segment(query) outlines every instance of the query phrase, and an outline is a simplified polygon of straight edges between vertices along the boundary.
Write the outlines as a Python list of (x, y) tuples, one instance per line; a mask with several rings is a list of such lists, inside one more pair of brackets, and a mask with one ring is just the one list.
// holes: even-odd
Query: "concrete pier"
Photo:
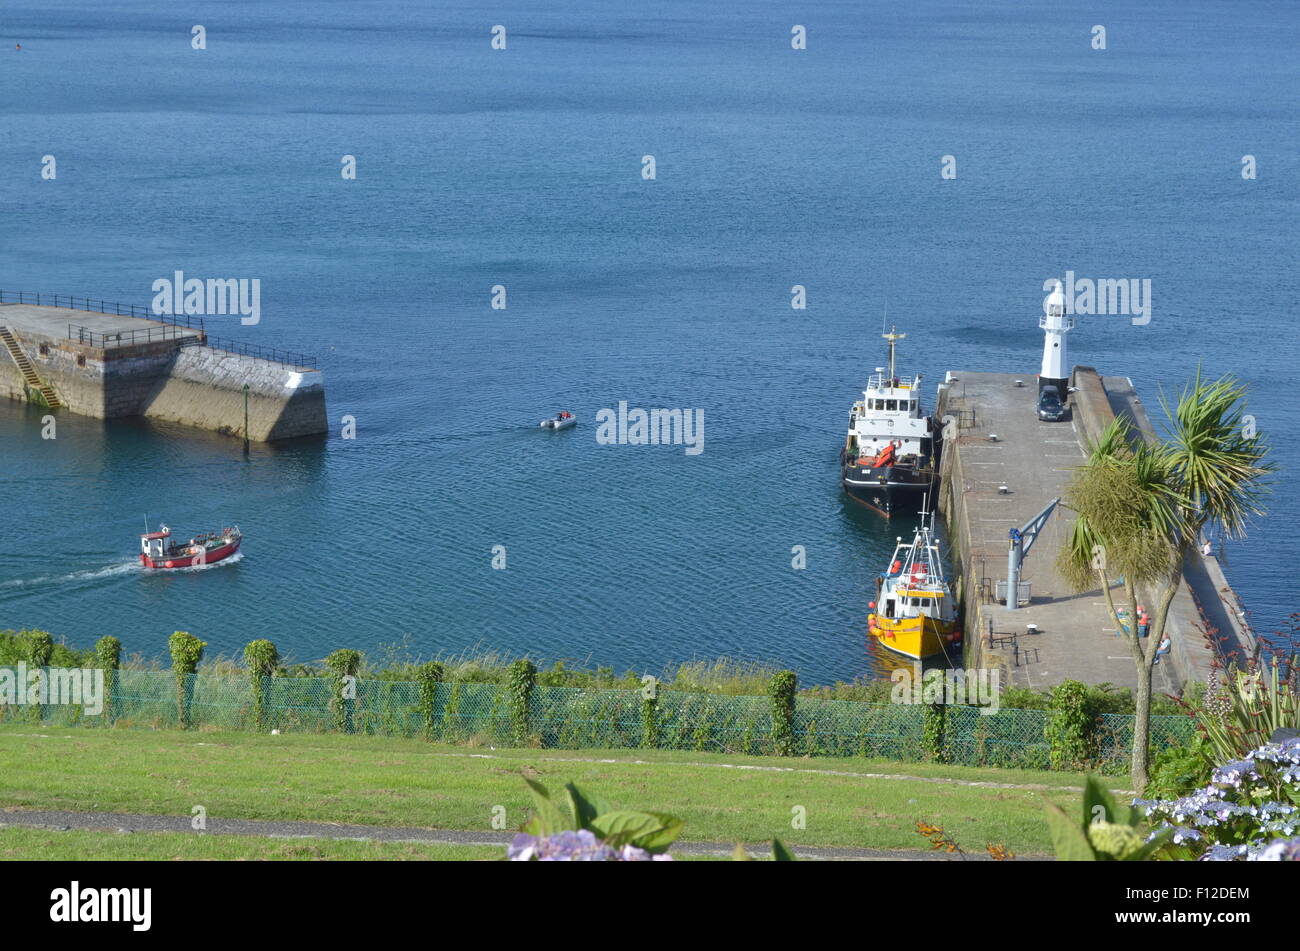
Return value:
[[(0, 394), (19, 400), (47, 401), (29, 379), (32, 371), (56, 394), (58, 404), (75, 413), (103, 419), (139, 416), (179, 423), (261, 442), (325, 433), (328, 429), (322, 373), (305, 358), (265, 348), (247, 348), (210, 339), (199, 323), (192, 326), (73, 307), (0, 302), (0, 328), (8, 329), (4, 346), (0, 346)], [(247, 389), (247, 431), (245, 435), (245, 385)]]
[[(954, 372), (940, 389), (938, 417), (952, 416), (957, 437), (944, 443), (941, 473), (940, 507), (953, 549), (956, 580), (963, 606), (967, 665), (1002, 668), (1005, 683), (1046, 688), (1068, 679), (1133, 687), (1137, 683), (1134, 662), (1126, 642), (1118, 635), (1101, 589), (1076, 595), (1055, 570), (1057, 554), (1068, 538), (1074, 515), (1062, 506), (1055, 509), (1023, 565), (1021, 580), (1031, 582), (1031, 604), (1011, 611), (995, 599), (997, 582), (1006, 580), (1009, 529), (1022, 527), (1056, 497), (1064, 495), (1074, 469), (1084, 463), (1088, 445), (1119, 413), (1150, 437), (1155, 434), (1132, 384), (1126, 377), (1102, 377), (1091, 367), (1074, 368), (1070, 418), (1067, 422), (1039, 422), (1035, 412), (1038, 389), (1034, 375)], [(1190, 554), (1168, 624), (1172, 651), (1154, 670), (1154, 689), (1174, 693), (1188, 680), (1206, 680), (1216, 650), (1238, 658), (1254, 652), (1254, 640), (1216, 560), (1196, 553)], [(1220, 641), (1214, 648), (1207, 645), (1202, 624), (1217, 630)]]

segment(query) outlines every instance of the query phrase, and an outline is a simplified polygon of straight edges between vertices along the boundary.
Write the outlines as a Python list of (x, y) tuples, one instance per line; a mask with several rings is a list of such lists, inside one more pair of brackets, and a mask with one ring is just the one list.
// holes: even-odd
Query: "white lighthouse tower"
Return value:
[(1045, 332), (1044, 350), (1039, 378), (1039, 391), (1048, 386), (1055, 386), (1063, 403), (1067, 394), (1071, 368), (1067, 358), (1066, 334), (1075, 328), (1075, 318), (1065, 314), (1065, 300), (1061, 283), (1054, 280), (1051, 292), (1044, 302), (1044, 315), (1038, 324)]

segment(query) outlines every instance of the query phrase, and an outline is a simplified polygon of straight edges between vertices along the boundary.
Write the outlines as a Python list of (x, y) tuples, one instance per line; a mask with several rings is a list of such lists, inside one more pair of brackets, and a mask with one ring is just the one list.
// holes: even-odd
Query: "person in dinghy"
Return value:
[(554, 417), (542, 421), (539, 427), (555, 430), (567, 429), (576, 424), (576, 417), (567, 411), (558, 412)]

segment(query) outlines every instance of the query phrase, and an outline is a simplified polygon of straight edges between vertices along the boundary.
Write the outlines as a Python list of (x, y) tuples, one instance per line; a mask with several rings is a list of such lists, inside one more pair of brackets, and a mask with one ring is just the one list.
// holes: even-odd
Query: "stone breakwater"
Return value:
[[(0, 326), (8, 327), (41, 379), (55, 389), (61, 403), (71, 412), (103, 419), (140, 416), (183, 424), (238, 437), (245, 436), (245, 385), (247, 389), (247, 438), (262, 442), (326, 433), (327, 427), (323, 373), (318, 369), (208, 346), (202, 333), (136, 317), (91, 313), (66, 308), (10, 304), (0, 305)], [(10, 353), (0, 348), (0, 395), (27, 401), (35, 396)]]

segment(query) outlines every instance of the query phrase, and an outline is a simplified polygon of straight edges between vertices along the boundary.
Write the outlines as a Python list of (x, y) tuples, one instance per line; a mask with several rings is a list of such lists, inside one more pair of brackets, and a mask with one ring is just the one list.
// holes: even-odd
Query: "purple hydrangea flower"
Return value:
[[(1157, 823), (1151, 837), (1163, 830), (1173, 830), (1173, 842), (1186, 845), (1198, 843), (1204, 851), (1199, 858), (1210, 861), (1263, 860), (1292, 857), (1300, 853), (1300, 839), (1294, 839), (1300, 829), (1300, 808), (1291, 802), (1277, 801), (1273, 791), (1279, 783), (1293, 788), (1300, 783), (1300, 740), (1289, 740), (1284, 743), (1266, 744), (1248, 753), (1243, 759), (1225, 764), (1214, 771), (1210, 785), (1173, 801), (1133, 799), (1133, 805)], [(1287, 789), (1284, 797), (1296, 801), (1296, 796)]]
[(1259, 778), (1255, 763), (1248, 759), (1228, 763), (1216, 769), (1212, 775), (1211, 782), (1216, 785), (1228, 785), (1234, 788), (1240, 788), (1244, 780)]
[(616, 850), (602, 842), (589, 829), (563, 831), (547, 837), (539, 837), (524, 833), (518, 834), (507, 848), (507, 859), (514, 861), (672, 861), (671, 857), (666, 855), (653, 855), (642, 849), (629, 845)]

